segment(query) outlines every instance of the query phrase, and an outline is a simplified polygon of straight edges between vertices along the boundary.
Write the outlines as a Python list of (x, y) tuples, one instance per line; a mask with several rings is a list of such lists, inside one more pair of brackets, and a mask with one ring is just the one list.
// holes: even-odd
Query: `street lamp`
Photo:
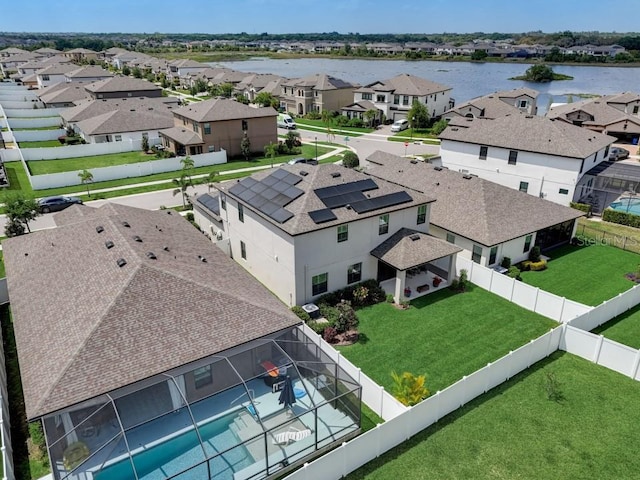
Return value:
[(411, 131), (410, 135), (411, 141), (412, 143), (413, 135), (413, 131), (415, 127), (415, 117), (414, 115), (411, 119)]
[(318, 149), (317, 140), (317, 136), (313, 138), (315, 138), (315, 160), (318, 161)]

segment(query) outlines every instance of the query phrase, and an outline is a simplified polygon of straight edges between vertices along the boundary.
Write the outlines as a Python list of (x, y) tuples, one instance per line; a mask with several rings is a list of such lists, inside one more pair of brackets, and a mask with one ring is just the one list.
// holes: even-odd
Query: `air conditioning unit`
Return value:
[(223, 239), (223, 233), (222, 231), (218, 231), (216, 235), (216, 240), (218, 240), (219, 241)]

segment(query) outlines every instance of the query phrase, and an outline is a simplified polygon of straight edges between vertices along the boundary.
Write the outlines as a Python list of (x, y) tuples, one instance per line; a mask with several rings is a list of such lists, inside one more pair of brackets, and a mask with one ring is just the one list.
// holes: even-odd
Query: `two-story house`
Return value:
[(81, 67), (69, 72), (64, 75), (66, 82), (80, 82), (91, 83), (113, 77), (115, 75), (98, 65), (89, 65), (87, 66)]
[(35, 72), (37, 80), (37, 84), (39, 89), (45, 88), (58, 83), (62, 83), (66, 81), (65, 75), (78, 69), (78, 66), (70, 62), (68, 63), (58, 63), (43, 67)]
[(225, 150), (230, 157), (242, 155), (241, 144), (245, 134), (249, 140), (251, 152), (263, 152), (265, 146), (271, 143), (277, 143), (277, 112), (271, 107), (256, 108), (228, 99), (211, 99), (182, 107), (173, 111), (174, 119), (174, 126), (159, 132), (163, 145), (169, 150), (178, 155), (192, 155), (216, 151)]
[(354, 89), (358, 86), (349, 82), (324, 74), (315, 74), (307, 77), (288, 80), (282, 83), (281, 107), (289, 113), (296, 115), (305, 115), (311, 112), (320, 112), (324, 110), (333, 112), (338, 111), (344, 106), (352, 102)]
[(162, 97), (162, 88), (146, 80), (130, 77), (116, 76), (88, 84), (85, 88), (91, 97), (95, 99), (123, 98), (136, 97)]
[(227, 183), (218, 185), (219, 195), (199, 195), (194, 205), (196, 220), (206, 232), (210, 232), (222, 247), (229, 248), (233, 258), (288, 305), (300, 305), (312, 301), (325, 293), (372, 278), (380, 281), (384, 289), (398, 301), (406, 297), (405, 287), (422, 294), (434, 290), (433, 278), (438, 276), (440, 289), (455, 275), (455, 256), (462, 248), (429, 235), (431, 205), (435, 198), (416, 191), (409, 191), (401, 186), (337, 165), (286, 165), (274, 170), (262, 171), (235, 183)]
[(507, 91), (501, 91), (475, 98), (454, 107), (444, 113), (443, 118), (450, 120), (457, 117), (476, 118), (496, 118), (510, 114), (521, 112), (534, 116), (537, 112), (537, 100), (538, 92), (532, 89), (523, 88)]
[(449, 96), (452, 88), (418, 77), (408, 74), (402, 74), (387, 80), (374, 82), (368, 85), (356, 89), (352, 100), (355, 104), (366, 101), (366, 107), (372, 105), (381, 111), (388, 120), (395, 120), (407, 118), (408, 112), (411, 108), (415, 100), (426, 105), (431, 118), (436, 118), (441, 116), (454, 105), (454, 100)]
[(493, 182), (568, 206), (570, 202), (585, 195), (585, 185), (576, 192), (576, 185), (587, 171), (608, 158), (609, 148), (616, 138), (559, 121), (554, 121), (547, 118), (518, 113), (493, 119), (481, 118), (463, 118), (450, 121), (449, 125), (440, 135), (441, 142), (440, 153), (442, 165), (450, 169), (475, 175)]

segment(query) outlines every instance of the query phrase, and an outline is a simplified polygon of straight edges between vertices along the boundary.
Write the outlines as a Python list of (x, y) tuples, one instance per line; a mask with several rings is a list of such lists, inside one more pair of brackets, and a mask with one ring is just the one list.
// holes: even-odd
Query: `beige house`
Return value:
[(272, 107), (255, 108), (227, 99), (212, 99), (189, 105), (174, 111), (174, 126), (159, 132), (164, 147), (178, 155), (192, 155), (216, 151), (225, 150), (230, 157), (241, 155), (241, 144), (244, 134), (249, 138), (251, 152), (263, 152), (265, 146), (271, 143), (277, 143), (277, 130), (276, 121), (277, 113)]
[(281, 106), (288, 112), (295, 115), (304, 115), (310, 112), (333, 111), (338, 111), (353, 101), (353, 92), (358, 86), (325, 74), (317, 74), (306, 77), (290, 80), (282, 83)]

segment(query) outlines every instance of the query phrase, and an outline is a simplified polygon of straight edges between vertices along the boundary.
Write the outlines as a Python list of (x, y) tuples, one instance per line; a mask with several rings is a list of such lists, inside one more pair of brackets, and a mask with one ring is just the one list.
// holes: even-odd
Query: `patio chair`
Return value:
[(299, 430), (293, 427), (290, 427), (290, 430), (278, 433), (274, 435), (273, 442), (274, 445), (287, 445), (293, 442), (302, 440), (302, 439), (306, 438), (312, 434), (312, 431), (309, 429)]

